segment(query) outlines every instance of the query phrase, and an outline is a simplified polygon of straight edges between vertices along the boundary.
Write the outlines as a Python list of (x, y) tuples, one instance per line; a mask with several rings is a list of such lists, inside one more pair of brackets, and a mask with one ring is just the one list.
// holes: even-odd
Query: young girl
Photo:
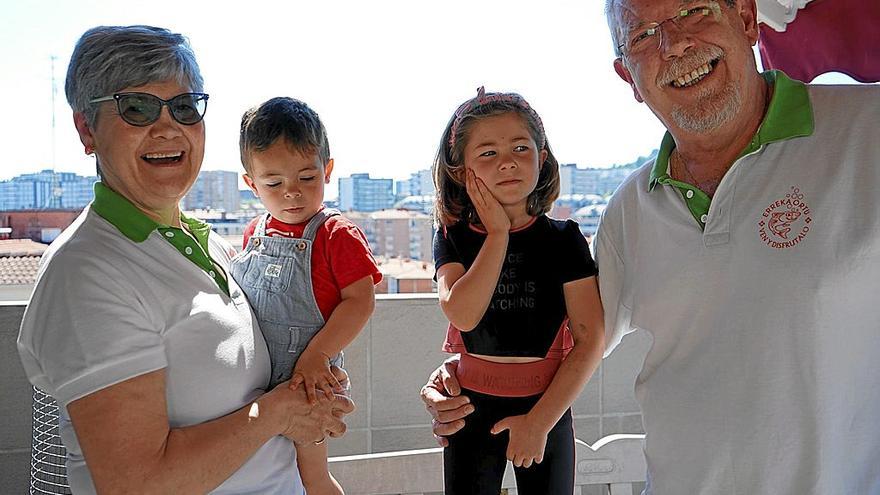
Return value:
[(507, 460), (513, 461), (519, 494), (572, 494), (574, 482), (574, 436), (570, 407), (597, 366), (604, 347), (602, 316), (595, 275), (597, 271), (576, 221), (549, 219), (546, 214), (559, 192), (558, 164), (549, 147), (540, 118), (522, 97), (513, 93), (487, 93), (480, 87), (477, 96), (461, 105), (447, 124), (433, 168), (437, 196), (435, 215), (439, 228), (434, 240), (434, 253), (441, 308), (450, 322), (443, 350), (461, 353), (456, 377), (476, 410), (466, 418), (466, 427), (448, 438), (449, 444), (443, 452), (446, 494), (498, 494)]

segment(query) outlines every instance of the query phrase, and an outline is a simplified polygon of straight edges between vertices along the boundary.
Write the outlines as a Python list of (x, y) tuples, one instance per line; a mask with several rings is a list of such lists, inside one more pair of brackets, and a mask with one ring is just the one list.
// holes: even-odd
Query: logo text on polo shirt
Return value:
[(810, 225), (812, 221), (811, 210), (804, 199), (804, 195), (797, 186), (791, 186), (791, 191), (782, 198), (772, 203), (762, 211), (761, 217), (758, 223), (758, 230), (761, 240), (770, 247), (777, 249), (785, 249), (793, 247), (800, 243), (810, 231)]

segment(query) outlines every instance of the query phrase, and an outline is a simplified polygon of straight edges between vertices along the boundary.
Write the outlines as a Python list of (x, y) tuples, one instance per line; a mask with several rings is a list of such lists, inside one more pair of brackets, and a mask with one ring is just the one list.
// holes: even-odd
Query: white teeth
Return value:
[(708, 64), (704, 64), (704, 65), (696, 69), (690, 74), (693, 79), (695, 79), (700, 76), (708, 73), (709, 72), (709, 68)]
[(150, 159), (159, 159), (174, 158), (178, 158), (182, 156), (182, 152), (177, 152), (173, 153), (148, 153), (144, 155), (145, 158)]
[(712, 69), (710, 64), (705, 64), (695, 69), (690, 73), (680, 77), (674, 81), (673, 85), (676, 87), (683, 87), (692, 85), (701, 80), (706, 75), (710, 73)]

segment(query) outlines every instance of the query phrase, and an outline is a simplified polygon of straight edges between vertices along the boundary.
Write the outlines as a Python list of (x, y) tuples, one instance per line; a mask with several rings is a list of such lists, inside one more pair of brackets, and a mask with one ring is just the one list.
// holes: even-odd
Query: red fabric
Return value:
[[(374, 284), (378, 283), (382, 277), (363, 232), (351, 221), (339, 214), (327, 219), (317, 233), (312, 249), (311, 262), (313, 291), (320, 311), (326, 321), (341, 300), (341, 290), (353, 283), (367, 276), (372, 276)], [(288, 224), (271, 217), (266, 227), (267, 236), (301, 237), (308, 222), (297, 224)], [(245, 228), (243, 246), (246, 247), (249, 239), (253, 234), (260, 217), (256, 217)]]
[(550, 385), (561, 363), (561, 359), (543, 359), (539, 361), (524, 363), (498, 363), (478, 358), (466, 353), (462, 353), (456, 371), (456, 375), (462, 388), (490, 395), (504, 397), (527, 397), (544, 392)]
[(824, 72), (841, 72), (861, 82), (880, 82), (880, 0), (814, 0), (798, 12), (796, 18), (788, 24), (785, 32), (778, 32), (761, 23), (759, 46), (764, 69), (780, 69), (793, 78), (808, 82)]

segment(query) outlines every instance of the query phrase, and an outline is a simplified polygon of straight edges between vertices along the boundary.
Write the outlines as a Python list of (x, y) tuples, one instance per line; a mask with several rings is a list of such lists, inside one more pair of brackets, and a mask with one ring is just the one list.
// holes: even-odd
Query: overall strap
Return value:
[(266, 236), (266, 225), (271, 215), (267, 212), (261, 216), (256, 226), (252, 236)]
[(340, 214), (339, 210), (332, 208), (324, 208), (314, 215), (309, 221), (303, 233), (303, 238), (314, 241), (316, 234), (318, 230), (328, 218)]

